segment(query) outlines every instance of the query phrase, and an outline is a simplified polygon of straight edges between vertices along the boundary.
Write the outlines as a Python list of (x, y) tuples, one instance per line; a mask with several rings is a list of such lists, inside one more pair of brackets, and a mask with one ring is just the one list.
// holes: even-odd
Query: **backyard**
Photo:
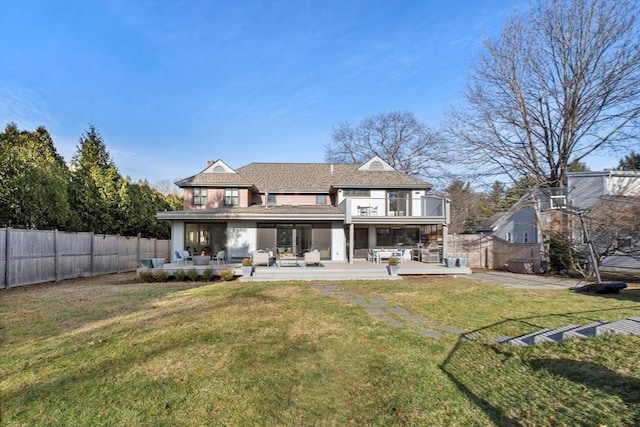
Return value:
[[(640, 337), (610, 336), (523, 348), (492, 342), (495, 337), (530, 332), (540, 328), (640, 316), (640, 288), (634, 285), (615, 296), (582, 295), (565, 290), (536, 290), (516, 289), (452, 277), (415, 278), (398, 281), (288, 282), (196, 282), (138, 283), (132, 273), (17, 288), (0, 292), (0, 414), (3, 425), (106, 425), (169, 425), (173, 426), (236, 425), (440, 425), (444, 426), (521, 425), (525, 426), (570, 425), (631, 426), (640, 422)], [(460, 340), (460, 330), (479, 332), (475, 340)]]

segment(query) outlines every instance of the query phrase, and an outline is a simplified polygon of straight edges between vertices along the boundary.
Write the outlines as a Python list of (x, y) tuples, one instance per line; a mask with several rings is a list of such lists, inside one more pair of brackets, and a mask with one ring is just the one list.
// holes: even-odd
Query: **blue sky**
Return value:
[[(514, 0), (330, 1), (202, 1), (0, 0), (0, 119), (2, 127), (12, 121), (25, 130), (43, 125), (49, 130), (61, 155), (70, 161), (80, 136), (92, 122), (98, 128), (121, 173), (135, 180), (147, 178), (150, 182), (179, 179), (200, 172), (209, 160), (221, 159), (234, 168), (255, 161), (288, 162), (319, 162), (324, 160), (324, 145), (330, 142), (332, 129), (344, 121), (356, 123), (368, 115), (406, 109), (431, 127), (437, 127), (448, 107), (459, 102), (468, 69), (480, 48), (482, 35), (496, 36), (505, 16), (525, 1)], [(590, 166), (613, 167), (618, 161)]]

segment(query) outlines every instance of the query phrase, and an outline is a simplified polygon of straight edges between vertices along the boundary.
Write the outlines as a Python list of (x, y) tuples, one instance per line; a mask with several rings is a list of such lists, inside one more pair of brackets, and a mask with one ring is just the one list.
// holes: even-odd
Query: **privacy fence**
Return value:
[(538, 243), (513, 243), (494, 236), (481, 235), (477, 234), (448, 235), (448, 256), (463, 257), (468, 259), (468, 267), (475, 268), (504, 269), (508, 262), (512, 264), (519, 263), (525, 263), (532, 265), (534, 270), (538, 272), (541, 261), (540, 246)]
[(170, 240), (163, 240), (144, 238), (69, 232), (0, 228), (0, 289), (6, 289), (18, 286), (75, 278), (130, 271), (135, 270), (139, 265), (141, 258), (170, 258)]

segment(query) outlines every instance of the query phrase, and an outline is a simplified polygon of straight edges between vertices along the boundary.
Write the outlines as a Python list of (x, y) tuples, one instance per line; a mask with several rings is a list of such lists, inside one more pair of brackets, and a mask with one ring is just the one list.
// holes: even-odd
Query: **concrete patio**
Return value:
[(400, 265), (399, 276), (389, 276), (386, 263), (377, 264), (363, 259), (355, 259), (353, 265), (343, 261), (322, 261), (319, 266), (314, 265), (306, 266), (302, 262), (298, 265), (285, 266), (279, 267), (275, 265), (268, 266), (260, 265), (254, 267), (253, 275), (249, 277), (243, 276), (241, 262), (233, 262), (226, 264), (217, 264), (201, 266), (197, 265), (169, 263), (163, 265), (162, 269), (172, 272), (181, 269), (186, 271), (195, 268), (200, 274), (207, 268), (214, 269), (214, 275), (219, 276), (220, 271), (230, 268), (234, 270), (240, 281), (275, 281), (302, 280), (306, 281), (331, 280), (380, 279), (378, 280), (400, 279), (405, 275), (462, 275), (471, 274), (471, 269), (467, 267), (455, 267), (449, 268), (441, 264), (424, 263), (416, 261), (406, 261)]

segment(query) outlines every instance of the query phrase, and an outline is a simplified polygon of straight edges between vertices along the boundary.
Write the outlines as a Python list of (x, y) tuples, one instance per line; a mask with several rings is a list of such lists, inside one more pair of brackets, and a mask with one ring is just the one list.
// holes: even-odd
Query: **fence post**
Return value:
[(120, 264), (121, 266), (121, 252), (120, 248), (122, 241), (123, 237), (119, 234), (117, 236), (117, 273), (119, 274), (121, 271)]
[(54, 268), (55, 274), (54, 272), (56, 282), (59, 281), (59, 259), (60, 253), (59, 255), (58, 238), (58, 230), (54, 228)]
[(91, 252), (90, 261), (90, 277), (94, 277), (94, 267), (95, 247), (94, 241), (95, 239), (95, 235), (92, 231), (91, 233), (91, 237), (90, 254)]
[(9, 283), (10, 275), (9, 273), (10, 269), (10, 237), (11, 233), (10, 232), (11, 228), (7, 226), (6, 230), (5, 241), (5, 269), (4, 273), (5, 283), (5, 289), (10, 289), (10, 281)]
[(141, 255), (141, 251), (140, 247), (141, 243), (141, 235), (139, 232), (137, 235), (137, 258), (136, 263), (137, 261), (137, 266), (140, 266)]

